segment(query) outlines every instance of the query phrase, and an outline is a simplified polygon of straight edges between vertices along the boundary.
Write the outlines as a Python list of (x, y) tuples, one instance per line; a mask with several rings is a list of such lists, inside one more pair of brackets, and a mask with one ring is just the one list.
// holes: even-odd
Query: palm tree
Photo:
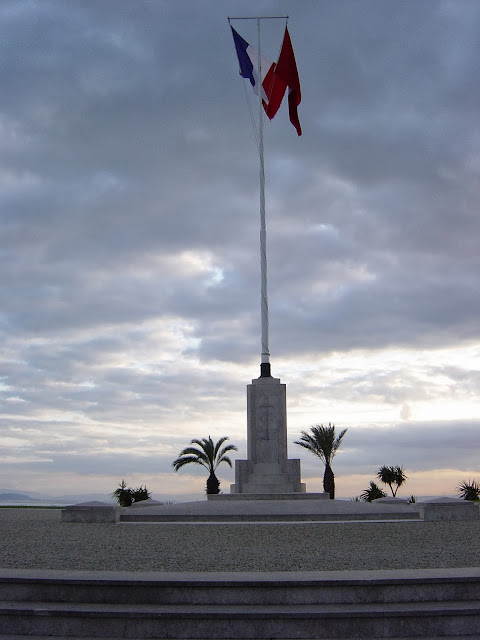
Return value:
[(228, 439), (228, 437), (223, 437), (215, 444), (210, 436), (207, 438), (191, 440), (191, 445), (198, 445), (198, 447), (190, 446), (182, 450), (178, 457), (172, 464), (176, 472), (186, 464), (198, 464), (204, 467), (208, 470), (209, 474), (206, 484), (206, 494), (218, 494), (220, 483), (215, 474), (215, 472), (220, 463), (225, 462), (232, 468), (232, 463), (230, 459), (226, 454), (230, 451), (238, 451), (237, 447), (233, 444), (222, 446)]
[(370, 502), (374, 500), (381, 498), (386, 497), (386, 493), (374, 482), (370, 481), (369, 487), (362, 492), (360, 496), (361, 501)]
[(321, 425), (315, 425), (310, 428), (311, 433), (307, 433), (306, 431), (302, 431), (300, 440), (294, 443), (303, 447), (321, 459), (325, 466), (323, 482), (324, 491), (330, 493), (330, 499), (334, 499), (335, 495), (335, 483), (333, 471), (331, 467), (331, 463), (347, 430), (346, 428), (337, 436), (335, 430), (335, 426), (329, 423), (328, 427)]
[(379, 470), (376, 477), (382, 482), (390, 487), (391, 492), (393, 497), (396, 497), (397, 492), (399, 488), (407, 479), (407, 477), (402, 466), (382, 466)]

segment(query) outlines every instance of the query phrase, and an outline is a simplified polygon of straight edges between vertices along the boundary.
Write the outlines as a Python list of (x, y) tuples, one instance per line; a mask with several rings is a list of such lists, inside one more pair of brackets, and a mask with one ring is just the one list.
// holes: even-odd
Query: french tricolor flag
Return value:
[[(280, 55), (277, 63), (272, 63), (261, 56), (261, 70), (262, 100), (264, 109), (270, 120), (274, 117), (280, 106), (287, 88), (288, 92), (289, 114), (291, 121), (300, 137), (302, 132), (298, 116), (297, 108), (301, 101), (301, 91), (294, 53), (287, 27), (286, 27)], [(240, 68), (240, 75), (244, 78), (249, 79), (254, 91), (258, 96), (258, 53), (231, 27)]]
[[(254, 91), (258, 96), (258, 52), (253, 48), (231, 27), (240, 68), (240, 75), (244, 78), (249, 79)], [(272, 97), (272, 89), (274, 85), (274, 76), (275, 64), (268, 60), (261, 55), (262, 97), (264, 109), (267, 112), (269, 102)]]

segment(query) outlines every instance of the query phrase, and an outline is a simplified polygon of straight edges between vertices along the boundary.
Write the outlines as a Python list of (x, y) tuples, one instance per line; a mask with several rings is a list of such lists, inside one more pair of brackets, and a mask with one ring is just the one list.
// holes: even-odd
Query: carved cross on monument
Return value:
[(277, 415), (276, 406), (268, 396), (265, 394), (260, 396), (256, 414), (257, 432), (257, 445), (256, 449), (257, 455), (257, 459), (263, 462), (269, 462), (278, 463), (278, 447), (276, 435), (277, 429)]
[(260, 398), (260, 403), (258, 409), (257, 419), (258, 427), (258, 434), (260, 439), (266, 440), (270, 439), (269, 432), (269, 423), (272, 419), (272, 415), (274, 407), (274, 405), (268, 401), (268, 397), (264, 396)]

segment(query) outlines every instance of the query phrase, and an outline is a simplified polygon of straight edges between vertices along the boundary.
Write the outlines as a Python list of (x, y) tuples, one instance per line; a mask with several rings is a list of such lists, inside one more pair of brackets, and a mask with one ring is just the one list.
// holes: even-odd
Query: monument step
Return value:
[(294, 482), (288, 480), (288, 476), (284, 474), (274, 473), (259, 473), (253, 472), (247, 476), (246, 483), (265, 484), (280, 484), (278, 485), (287, 484), (290, 486), (294, 486)]
[(285, 473), (285, 470), (280, 463), (260, 463), (252, 463), (251, 468), (252, 466), (252, 473), (269, 474), (276, 474), (281, 475)]
[[(302, 511), (298, 513), (285, 513), (281, 511), (277, 513), (255, 513), (243, 512), (199, 514), (179, 513), (130, 513), (122, 514), (120, 519), (121, 523), (143, 522), (172, 523), (207, 523), (268, 522), (369, 522), (419, 521), (419, 516), (417, 512), (361, 513), (319, 513), (313, 509), (309, 512)], [(234, 501), (247, 500), (255, 500), (256, 494), (231, 494), (232, 496), (241, 495), (242, 497)], [(229, 503), (230, 496), (223, 499)]]
[(262, 494), (269, 493), (273, 494), (280, 493), (294, 493), (294, 487), (293, 483), (289, 484), (282, 482), (258, 482), (256, 480), (247, 482), (243, 486), (243, 493), (255, 493)]
[(480, 627), (480, 600), (455, 602), (388, 603), (309, 605), (163, 605), (150, 605), (74, 603), (4, 603), (0, 602), (0, 633), (34, 634), (48, 636), (60, 633), (64, 636), (86, 636), (106, 638), (195, 638), (199, 639), (270, 638), (284, 639), (293, 638), (371, 638), (394, 638), (400, 630), (403, 638), (411, 637), (456, 634), (475, 634)]
[(301, 492), (289, 493), (279, 493), (271, 494), (259, 493), (255, 494), (237, 493), (209, 495), (207, 497), (208, 501), (215, 501), (234, 500), (238, 501), (245, 500), (267, 500), (271, 503), (272, 500), (277, 500), (288, 501), (292, 500), (296, 501), (301, 500), (329, 500), (330, 498), (329, 494), (325, 492), (320, 493), (316, 493), (300, 491)]

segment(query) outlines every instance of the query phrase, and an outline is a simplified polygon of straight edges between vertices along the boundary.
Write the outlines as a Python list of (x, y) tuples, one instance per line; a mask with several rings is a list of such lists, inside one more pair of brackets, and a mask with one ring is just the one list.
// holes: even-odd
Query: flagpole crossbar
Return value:
[(289, 18), (288, 14), (283, 16), (267, 16), (237, 17), (227, 17), (227, 21), (234, 20), (253, 20), (274, 19), (287, 19)]

